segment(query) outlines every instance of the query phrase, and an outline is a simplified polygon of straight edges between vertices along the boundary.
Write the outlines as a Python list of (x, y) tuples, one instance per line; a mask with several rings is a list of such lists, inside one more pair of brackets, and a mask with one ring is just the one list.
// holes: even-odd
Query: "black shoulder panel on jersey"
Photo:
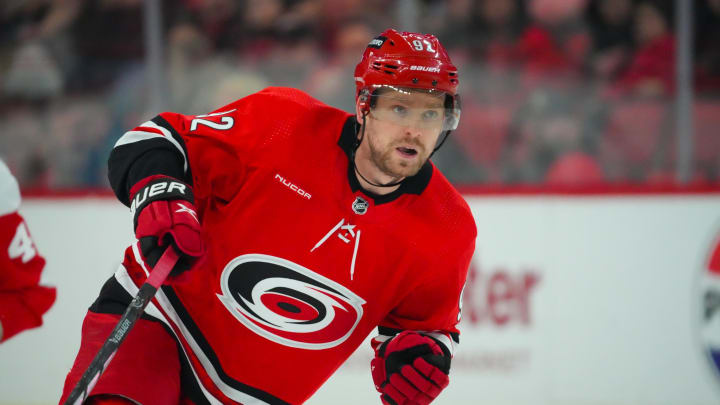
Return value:
[[(184, 170), (185, 158), (181, 152), (169, 141), (161, 137), (155, 137), (117, 146), (112, 150), (108, 162), (108, 176), (112, 189), (119, 200), (129, 207), (129, 191), (134, 184), (146, 177), (154, 175), (166, 175), (184, 181), (192, 186), (192, 178), (189, 166), (187, 172)], [(187, 156), (187, 151), (181, 136), (170, 125), (166, 120), (159, 116), (151, 120), (156, 124), (166, 129), (171, 133), (173, 138), (183, 149), (185, 156)]]
[(170, 143), (160, 138), (156, 138), (119, 146), (113, 149), (108, 160), (108, 176), (112, 189), (119, 200), (129, 207), (129, 190), (138, 181), (149, 176), (159, 174), (176, 178), (185, 181), (183, 167), (183, 159)]

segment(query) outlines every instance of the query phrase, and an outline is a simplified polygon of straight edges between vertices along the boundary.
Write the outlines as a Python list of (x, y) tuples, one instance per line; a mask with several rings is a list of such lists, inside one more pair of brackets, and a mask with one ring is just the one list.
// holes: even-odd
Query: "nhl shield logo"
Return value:
[(355, 214), (361, 215), (365, 214), (368, 210), (369, 204), (366, 200), (358, 196), (355, 200), (352, 205), (352, 209)]

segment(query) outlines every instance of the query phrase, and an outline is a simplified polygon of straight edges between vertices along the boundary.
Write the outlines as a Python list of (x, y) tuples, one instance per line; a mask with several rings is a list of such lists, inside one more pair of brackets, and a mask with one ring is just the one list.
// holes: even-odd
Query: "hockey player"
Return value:
[(119, 200), (132, 209), (137, 242), (127, 248), (123, 264), (102, 289), (83, 322), (81, 348), (66, 380), (63, 400), (69, 393), (164, 250), (172, 245), (182, 258), (116, 354), (88, 400), (92, 404), (301, 404), (309, 398), (376, 327), (371, 373), (383, 404), (429, 404), (448, 384), (451, 359), (458, 337), (460, 295), (474, 248), (476, 228), (468, 206), (428, 158), (459, 121), (458, 73), (435, 36), (388, 30), (370, 42), (356, 69), (356, 110), (353, 115), (328, 106), (293, 88), (268, 88), (205, 115), (162, 114), (122, 135), (109, 158), (109, 180)]
[(5, 163), (0, 160), (0, 342), (4, 342), (24, 330), (42, 325), (42, 317), (54, 303), (56, 295), (55, 288), (38, 285), (45, 263), (44, 258), (39, 254), (22, 217), (18, 212), (20, 201), (20, 194), (18, 184)]

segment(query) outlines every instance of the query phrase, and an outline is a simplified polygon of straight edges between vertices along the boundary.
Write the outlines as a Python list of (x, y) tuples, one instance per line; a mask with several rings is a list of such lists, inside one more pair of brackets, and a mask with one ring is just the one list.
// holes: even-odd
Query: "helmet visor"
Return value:
[(460, 116), (460, 108), (455, 98), (442, 91), (383, 86), (373, 92), (370, 113), (371, 117), (379, 121), (391, 123), (400, 126), (406, 126), (426, 130), (448, 131), (456, 129)]

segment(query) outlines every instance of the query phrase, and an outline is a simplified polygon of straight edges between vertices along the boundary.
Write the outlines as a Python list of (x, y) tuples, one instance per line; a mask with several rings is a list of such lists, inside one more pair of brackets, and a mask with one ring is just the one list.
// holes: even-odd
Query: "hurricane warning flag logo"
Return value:
[(714, 242), (706, 261), (700, 281), (701, 302), (700, 325), (700, 336), (707, 356), (720, 382), (720, 236)]
[(258, 254), (246, 254), (238, 257), (230, 261), (223, 270), (220, 281), (222, 294), (217, 295), (226, 308), (242, 323), (252, 331), (265, 338), (286, 346), (315, 350), (330, 348), (339, 345), (349, 337), (362, 317), (364, 300), (342, 285), (293, 262), (273, 256)]

